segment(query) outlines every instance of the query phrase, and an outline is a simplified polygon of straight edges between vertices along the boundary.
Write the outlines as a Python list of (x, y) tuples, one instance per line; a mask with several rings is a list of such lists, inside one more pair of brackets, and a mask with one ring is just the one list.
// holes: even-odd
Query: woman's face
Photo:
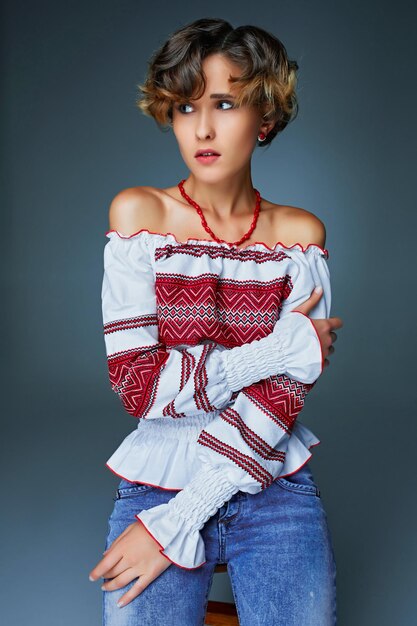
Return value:
[[(206, 80), (206, 89), (200, 99), (184, 103), (173, 102), (172, 127), (182, 156), (190, 171), (199, 179), (211, 182), (232, 176), (248, 167), (252, 153), (256, 145), (257, 136), (261, 130), (262, 118), (258, 107), (245, 105), (234, 109), (234, 100), (230, 96), (214, 97), (214, 94), (228, 94), (232, 96), (237, 93), (229, 81), (229, 75), (238, 76), (242, 72), (237, 66), (220, 54), (213, 54), (205, 58), (202, 65)], [(220, 154), (218, 158), (208, 163), (202, 162), (195, 157), (197, 150), (210, 148)]]

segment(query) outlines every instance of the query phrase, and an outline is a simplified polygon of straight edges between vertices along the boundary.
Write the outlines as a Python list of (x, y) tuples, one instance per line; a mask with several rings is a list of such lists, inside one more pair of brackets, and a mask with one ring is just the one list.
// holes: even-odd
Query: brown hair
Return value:
[(148, 72), (145, 83), (136, 85), (144, 96), (137, 99), (136, 104), (143, 113), (154, 118), (158, 125), (169, 125), (172, 121), (172, 110), (173, 102), (200, 98), (204, 92), (206, 83), (202, 69), (202, 62), (207, 56), (217, 53), (222, 54), (242, 69), (241, 77), (231, 77), (230, 82), (241, 86), (236, 95), (235, 106), (254, 105), (260, 106), (266, 121), (277, 119), (276, 123), (262, 143), (258, 141), (258, 145), (265, 146), (295, 118), (298, 112), (298, 104), (295, 92), (298, 64), (293, 60), (289, 60), (285, 47), (280, 40), (270, 33), (256, 26), (247, 25), (234, 28), (225, 20), (214, 18), (203, 18), (186, 25), (175, 32), (168, 39), (152, 56), (148, 64)]

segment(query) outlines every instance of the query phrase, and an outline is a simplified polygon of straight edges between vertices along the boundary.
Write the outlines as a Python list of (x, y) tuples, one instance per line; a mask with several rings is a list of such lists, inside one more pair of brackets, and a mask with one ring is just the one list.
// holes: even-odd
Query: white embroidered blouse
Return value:
[[(172, 233), (160, 234), (143, 229), (128, 237), (112, 229), (106, 233), (102, 295), (103, 324), (110, 383), (128, 413), (137, 419), (137, 428), (124, 439), (106, 463), (109, 469), (126, 480), (179, 491), (168, 503), (138, 512), (135, 516), (160, 545), (162, 554), (177, 566), (192, 569), (205, 564), (204, 542), (199, 531), (213, 514), (239, 490), (253, 494), (265, 488), (277, 479), (294, 473), (311, 458), (310, 448), (320, 443), (319, 439), (296, 419), (303, 406), (305, 397), (322, 372), (323, 358), (320, 342), (311, 318), (330, 317), (331, 295), (328, 251), (315, 244), (286, 246), (279, 242), (272, 248), (261, 242), (241, 247), (212, 240), (192, 239), (180, 243)], [(308, 298), (316, 285), (323, 286), (323, 295), (308, 316), (292, 310)]]

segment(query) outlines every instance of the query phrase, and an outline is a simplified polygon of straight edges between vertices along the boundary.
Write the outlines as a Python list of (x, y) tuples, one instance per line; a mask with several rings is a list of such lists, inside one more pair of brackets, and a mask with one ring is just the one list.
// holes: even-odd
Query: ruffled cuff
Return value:
[(319, 377), (322, 371), (323, 363), (321, 345), (315, 328), (309, 317), (297, 311), (292, 311), (277, 322), (272, 333), (261, 339), (222, 352), (221, 357), (224, 361), (224, 367), (228, 386), (233, 391), (238, 391), (243, 388), (273, 375), (284, 374), (300, 382), (307, 383), (312, 383)]
[[(280, 348), (285, 354), (285, 369), (284, 373), (291, 378), (300, 382), (310, 384), (316, 381), (322, 373), (324, 362), (320, 339), (311, 318), (300, 311), (290, 311), (287, 316), (278, 322), (283, 325), (274, 330), (272, 334)], [(287, 332), (281, 332), (288, 325)]]
[(205, 552), (204, 543), (199, 531), (210, 517), (240, 489), (225, 477), (224, 469), (216, 467), (205, 465), (181, 491), (167, 503), (139, 512), (135, 517), (142, 522), (149, 533), (161, 546), (161, 553), (169, 559), (173, 564), (186, 569), (196, 569), (205, 563)]

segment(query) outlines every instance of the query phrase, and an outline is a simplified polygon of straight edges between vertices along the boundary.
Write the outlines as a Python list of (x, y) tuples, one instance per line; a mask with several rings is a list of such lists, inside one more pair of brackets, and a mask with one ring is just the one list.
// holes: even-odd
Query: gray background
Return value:
[[(415, 471), (416, 420), (415, 345), (410, 335), (415, 315), (416, 158), (415, 15), (413, 3), (304, 1), (244, 3), (234, 0), (182, 7), (172, 3), (98, 0), (65, 2), (9, 0), (3, 4), (2, 191), (3, 348), (2, 517), (1, 618), (3, 624), (42, 626), (89, 626), (101, 623), (101, 593), (99, 583), (89, 583), (88, 574), (102, 554), (117, 479), (103, 464), (136, 423), (123, 409), (108, 383), (100, 304), (103, 251), (109, 203), (118, 190), (135, 185), (170, 186), (188, 174), (171, 133), (163, 133), (135, 108), (136, 84), (144, 79), (149, 56), (178, 27), (200, 17), (223, 17), (236, 26), (249, 23), (266, 28), (282, 39), (289, 53), (299, 62), (299, 116), (265, 152), (257, 151), (253, 160), (253, 183), (269, 200), (300, 206), (317, 214), (326, 223), (333, 291), (332, 314), (344, 319), (331, 364), (310, 396), (300, 419), (322, 439), (310, 464), (323, 495), (337, 558), (339, 626), (407, 626), (417, 623), (412, 594), (417, 584)], [(219, 575), (210, 597), (228, 597), (227, 580)]]

